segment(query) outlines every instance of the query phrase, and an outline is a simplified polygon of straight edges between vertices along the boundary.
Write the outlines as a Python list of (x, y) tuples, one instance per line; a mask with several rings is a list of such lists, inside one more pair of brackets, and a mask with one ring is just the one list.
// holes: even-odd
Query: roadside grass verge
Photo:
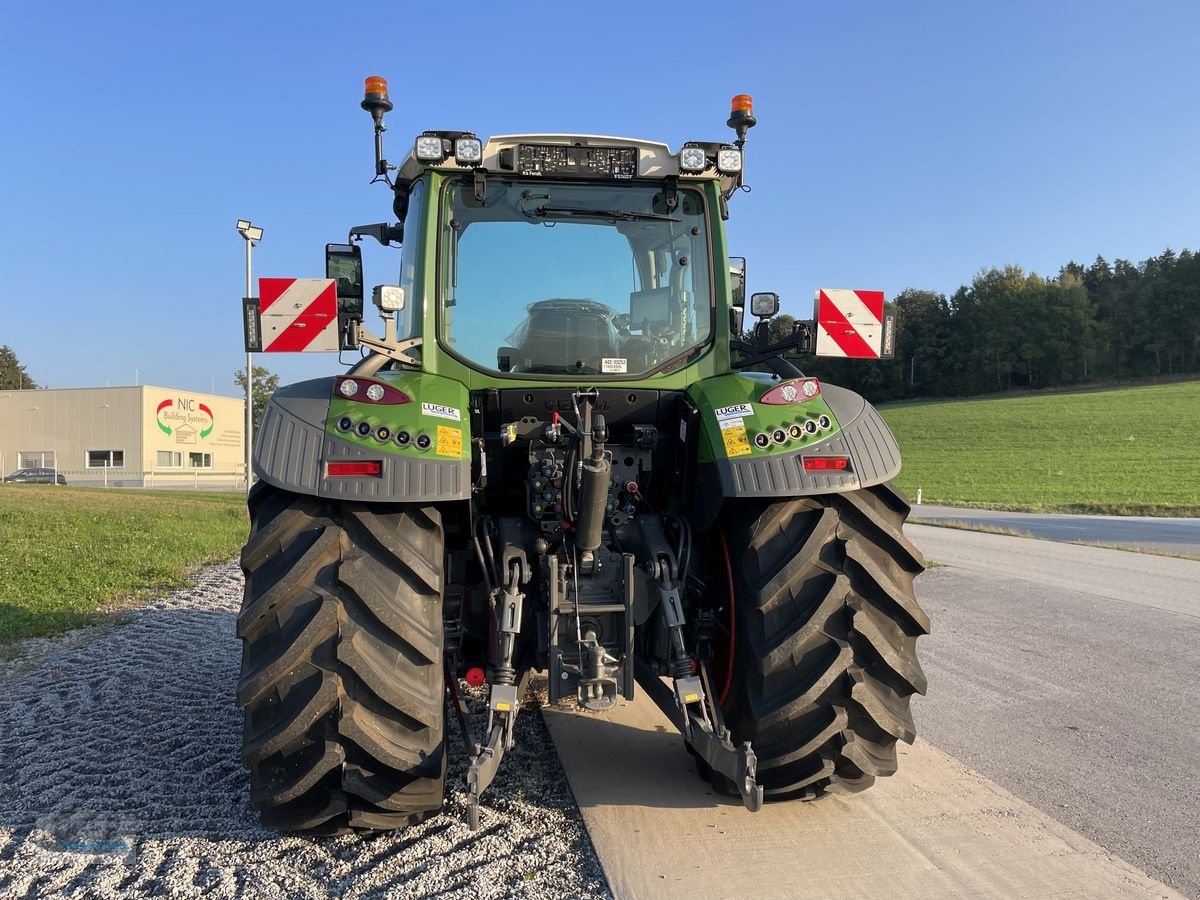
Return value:
[(880, 410), (900, 443), (905, 463), (896, 483), (913, 499), (919, 486), (925, 502), (993, 509), (1104, 514), (1200, 516), (1200, 380), (1170, 384), (1075, 393), (891, 405)]
[(0, 644), (31, 636), (44, 636), (98, 621), (122, 607), (170, 589), (186, 586), (188, 574), (201, 565), (230, 559), (243, 544), (248, 528), (244, 495), (232, 493), (139, 492), (40, 485), (4, 485), (0, 487)]

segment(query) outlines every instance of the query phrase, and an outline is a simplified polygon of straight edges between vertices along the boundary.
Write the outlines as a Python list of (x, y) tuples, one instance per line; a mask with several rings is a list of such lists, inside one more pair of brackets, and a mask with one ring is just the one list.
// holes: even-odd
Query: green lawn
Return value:
[(1200, 516), (1200, 381), (1075, 393), (989, 399), (902, 404), (880, 408), (900, 443), (905, 464), (897, 483), (914, 500), (919, 485), (925, 502), (995, 508), (1126, 514)]
[(243, 494), (88, 489), (46, 485), (0, 485), (0, 643), (31, 636), (52, 634), (96, 620), (104, 611), (146, 594), (185, 585), (187, 573), (200, 564), (230, 559), (243, 544), (248, 528)]

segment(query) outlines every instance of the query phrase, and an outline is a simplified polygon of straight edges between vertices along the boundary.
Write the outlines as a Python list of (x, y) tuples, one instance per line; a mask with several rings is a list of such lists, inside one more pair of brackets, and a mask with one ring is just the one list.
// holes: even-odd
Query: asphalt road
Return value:
[(1056, 541), (1098, 543), (1149, 551), (1200, 556), (1200, 518), (1139, 517), (1133, 516), (1061, 515), (983, 510), (926, 505), (913, 507), (912, 518), (926, 521), (968, 524), (1011, 530)]
[(1200, 897), (1200, 562), (926, 526), (909, 526), (908, 533), (927, 555), (945, 566), (921, 576), (918, 593), (935, 626), (918, 648), (929, 680), (928, 696), (913, 702), (918, 732), (936, 746), (1117, 855), (1191, 897)]

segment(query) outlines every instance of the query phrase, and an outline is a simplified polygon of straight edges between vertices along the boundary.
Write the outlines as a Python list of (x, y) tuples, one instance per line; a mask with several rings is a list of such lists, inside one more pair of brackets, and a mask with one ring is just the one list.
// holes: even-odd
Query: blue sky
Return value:
[[(776, 290), (791, 313), (806, 314), (816, 287), (953, 290), (984, 266), (1012, 263), (1050, 275), (1067, 259), (1131, 258), (1200, 245), (1200, 116), (1196, 112), (1200, 6), (1194, 3), (1023, 3), (661, 4), (484, 6), (432, 4), (64, 4), (7, 4), (0, 36), (0, 343), (11, 344), (37, 381), (54, 386), (144, 383), (233, 394), (232, 371), (244, 364), (239, 317), (244, 252), (233, 222), (248, 216), (267, 231), (255, 257), (255, 276), (321, 276), (323, 243), (343, 239), (348, 226), (388, 217), (391, 196), (371, 180), (372, 142), (369, 117), (357, 107), (366, 74), (387, 76), (396, 108), (389, 117), (388, 156), (398, 160), (425, 128), (465, 128), (482, 135), (541, 131), (616, 134), (663, 140), (724, 139), (729, 96), (751, 92), (759, 119), (746, 150), (749, 193), (735, 196), (729, 226), (733, 251), (750, 257), (750, 290)], [(335, 356), (260, 356), (287, 381), (335, 370)], [(399, 253), (367, 249), (367, 283), (394, 280)]]

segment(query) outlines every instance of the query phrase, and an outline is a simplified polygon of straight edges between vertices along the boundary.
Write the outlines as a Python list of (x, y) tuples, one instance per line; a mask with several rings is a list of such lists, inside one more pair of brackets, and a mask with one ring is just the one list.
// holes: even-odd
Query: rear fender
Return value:
[[(692, 500), (694, 517), (701, 528), (712, 522), (726, 498), (780, 498), (846, 492), (889, 481), (899, 473), (902, 461), (896, 440), (878, 412), (857, 393), (822, 382), (816, 396), (786, 405), (763, 404), (760, 399), (769, 391), (786, 383), (767, 373), (742, 373), (703, 380), (689, 389), (689, 399), (698, 411), (697, 477)], [(848, 461), (844, 470), (809, 471), (804, 468), (805, 456), (845, 457)], [(809, 422), (829, 422), (810, 434)], [(781, 431), (786, 438), (776, 440)]]
[[(320, 378), (287, 386), (274, 392), (256, 437), (253, 457), (254, 473), (261, 479), (284, 490), (322, 497), (380, 502), (427, 502), (469, 499), (471, 492), (471, 439), (468, 395), (465, 386), (455, 380), (424, 373), (388, 370), (368, 377), (353, 377), (358, 391), (348, 399), (337, 387), (349, 376)], [(328, 477), (329, 463), (379, 461), (379, 475)], [(367, 388), (375, 382), (385, 387), (385, 397), (377, 403), (367, 398)], [(402, 443), (396, 436), (407, 433), (409, 440)]]

